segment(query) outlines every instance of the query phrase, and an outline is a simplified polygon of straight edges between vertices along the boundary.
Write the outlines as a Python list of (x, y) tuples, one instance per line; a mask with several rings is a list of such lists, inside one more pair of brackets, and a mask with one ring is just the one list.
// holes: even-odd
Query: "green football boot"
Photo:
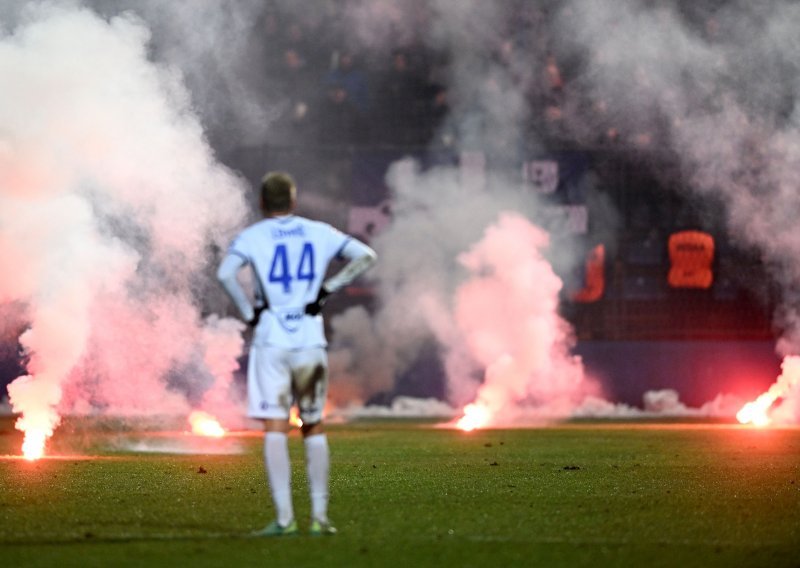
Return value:
[(322, 522), (318, 520), (313, 519), (310, 526), (309, 533), (312, 536), (332, 536), (337, 534), (337, 529), (329, 522)]
[(296, 521), (293, 520), (289, 525), (286, 526), (280, 525), (276, 519), (264, 528), (260, 530), (250, 533), (250, 536), (257, 537), (269, 537), (290, 536), (294, 536), (298, 534), (298, 529)]

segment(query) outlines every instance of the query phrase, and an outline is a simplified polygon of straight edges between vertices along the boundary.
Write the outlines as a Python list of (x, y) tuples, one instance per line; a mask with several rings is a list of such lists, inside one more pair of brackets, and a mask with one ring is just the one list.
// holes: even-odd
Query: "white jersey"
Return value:
[(332, 259), (340, 255), (352, 238), (328, 224), (291, 215), (267, 218), (245, 229), (234, 241), (227, 254), (239, 256), (253, 268), (256, 285), (256, 303), (266, 303), (269, 308), (261, 313), (254, 335), (254, 343), (290, 349), (302, 349), (326, 346), (322, 316), (305, 315), (305, 306), (315, 301), (323, 282), (327, 268)]

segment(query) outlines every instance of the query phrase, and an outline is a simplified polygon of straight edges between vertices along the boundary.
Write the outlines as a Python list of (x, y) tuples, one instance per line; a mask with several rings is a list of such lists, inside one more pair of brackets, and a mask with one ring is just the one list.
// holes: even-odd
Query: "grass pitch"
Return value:
[[(260, 436), (235, 438), (243, 453), (230, 455), (150, 453), (121, 450), (120, 439), (151, 434), (61, 427), (49, 451), (59, 456), (31, 462), (9, 457), (0, 458), (0, 555), (3, 567), (36, 566), (390, 566), (800, 566), (800, 429), (757, 430), (717, 424), (581, 423), (534, 429), (490, 430), (466, 433), (409, 422), (361, 422), (329, 428), (332, 456), (331, 515), (340, 531), (336, 537), (252, 539), (243, 535), (273, 519), (261, 458)], [(290, 441), (296, 514), (304, 530), (309, 506), (300, 437), (294, 432)], [(21, 439), (9, 418), (0, 421), (0, 454), (18, 454)]]

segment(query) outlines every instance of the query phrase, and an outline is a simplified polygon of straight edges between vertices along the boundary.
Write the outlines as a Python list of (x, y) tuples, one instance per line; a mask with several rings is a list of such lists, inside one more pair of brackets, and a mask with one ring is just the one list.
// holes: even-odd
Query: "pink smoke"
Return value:
[[(548, 234), (516, 213), (502, 213), (497, 222), (486, 230), (483, 239), (458, 258), (471, 276), (456, 292), (454, 318), (470, 355), (486, 370), (483, 382), (478, 389), (473, 405), (483, 409), (485, 425), (509, 424), (546, 418), (566, 418), (589, 395), (597, 395), (599, 386), (586, 377), (580, 358), (571, 354), (572, 336), (570, 325), (558, 314), (559, 293), (563, 284), (543, 254), (548, 244)], [(452, 376), (451, 382), (464, 379)]]
[(246, 215), (242, 181), (216, 162), (177, 73), (148, 61), (148, 29), (129, 14), (106, 21), (89, 10), (72, 5), (33, 4), (10, 37), (0, 37), (0, 68), (8, 79), (0, 93), (0, 300), (20, 306), (28, 327), (18, 339), (29, 356), (27, 374), (8, 385), (9, 398), (15, 412), (21, 413), (17, 427), (40, 438), (51, 436), (64, 412), (126, 415), (188, 413), (190, 406), (208, 390), (207, 404), (226, 414), (240, 403), (229, 387), (241, 345), (241, 327), (235, 322), (202, 318), (197, 290), (212, 260), (209, 250), (224, 246)]

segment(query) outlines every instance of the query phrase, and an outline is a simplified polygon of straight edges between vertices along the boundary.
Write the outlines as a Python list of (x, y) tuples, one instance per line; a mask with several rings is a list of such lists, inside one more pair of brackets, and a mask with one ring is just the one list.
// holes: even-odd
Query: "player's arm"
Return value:
[(318, 315), (329, 295), (348, 285), (376, 262), (377, 258), (375, 251), (365, 244), (355, 239), (349, 239), (345, 244), (339, 254), (349, 260), (340, 270), (325, 281), (321, 287), (317, 299), (313, 303), (306, 306), (306, 313), (312, 315)]
[(247, 260), (238, 254), (228, 253), (221, 262), (217, 272), (217, 278), (226, 292), (232, 300), (237, 308), (243, 320), (251, 325), (256, 325), (260, 310), (255, 310), (244, 290), (239, 283), (237, 276), (238, 272), (247, 264)]
[(365, 244), (355, 239), (351, 238), (345, 244), (339, 254), (349, 261), (335, 274), (330, 277), (323, 283), (323, 287), (329, 293), (333, 293), (345, 286), (349, 284), (369, 268), (376, 262), (377, 258), (375, 251)]

